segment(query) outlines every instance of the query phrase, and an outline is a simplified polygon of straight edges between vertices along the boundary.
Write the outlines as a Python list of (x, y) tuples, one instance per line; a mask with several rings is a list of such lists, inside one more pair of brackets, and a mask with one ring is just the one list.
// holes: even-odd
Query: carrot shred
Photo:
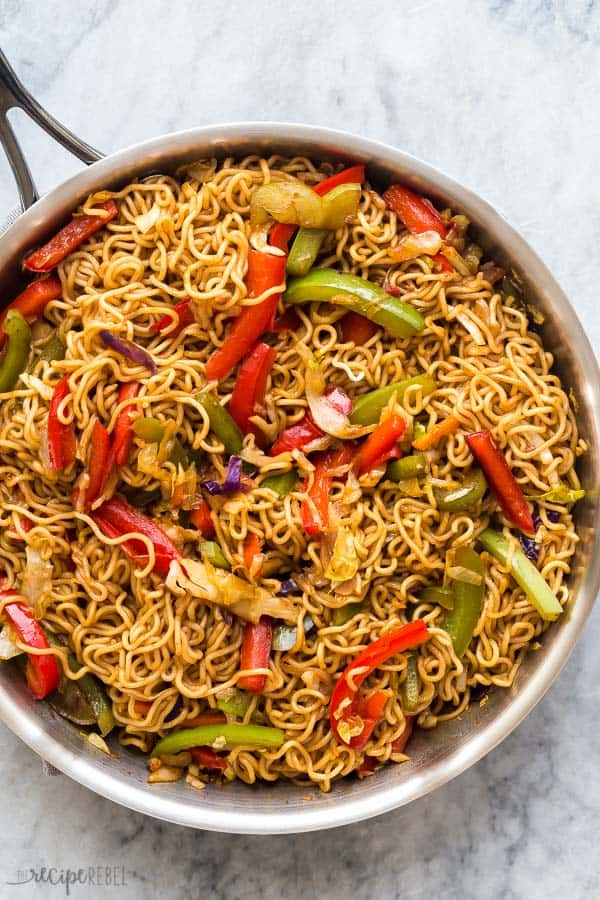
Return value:
[(421, 437), (416, 440), (412, 443), (413, 448), (422, 451), (429, 449), (441, 439), (457, 430), (460, 426), (460, 422), (454, 415), (450, 415), (445, 419), (435, 425), (430, 429)]

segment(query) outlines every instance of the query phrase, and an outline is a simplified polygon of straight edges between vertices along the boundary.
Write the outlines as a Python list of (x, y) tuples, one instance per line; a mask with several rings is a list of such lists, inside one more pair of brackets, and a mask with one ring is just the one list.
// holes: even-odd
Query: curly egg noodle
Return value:
[[(243, 575), (243, 546), (250, 532), (260, 537), (264, 556), (262, 585), (275, 594), (281, 577), (295, 577), (302, 590), (295, 598), (298, 637), (290, 651), (272, 651), (264, 693), (253, 695), (244, 718), (283, 729), (285, 741), (278, 749), (233, 748), (229, 751), (227, 775), (244, 781), (309, 780), (327, 791), (333, 780), (358, 770), (366, 754), (381, 763), (405, 759), (392, 748), (407, 726), (401, 698), (409, 656), (400, 654), (374, 670), (362, 690), (387, 692), (385, 710), (364, 751), (357, 752), (334, 739), (327, 714), (333, 685), (349, 661), (383, 634), (415, 618), (424, 618), (432, 637), (418, 649), (419, 695), (415, 723), (426, 730), (461, 714), (478, 686), (510, 687), (525, 655), (547, 626), (502, 565), (485, 553), (485, 599), (474, 636), (462, 660), (456, 657), (449, 634), (441, 627), (444, 609), (420, 599), (423, 587), (443, 581), (448, 551), (472, 543), (492, 519), (505, 523), (491, 491), (470, 512), (445, 512), (436, 508), (432, 485), (453, 486), (474, 463), (464, 434), (490, 428), (526, 494), (542, 494), (560, 482), (579, 487), (574, 463), (585, 446), (551, 358), (515, 300), (503, 298), (485, 278), (485, 270), (467, 276), (433, 272), (425, 257), (397, 264), (389, 253), (404, 229), (378, 193), (365, 186), (356, 217), (326, 238), (318, 263), (383, 284), (385, 278), (426, 318), (425, 331), (409, 339), (394, 339), (379, 329), (362, 347), (342, 341), (337, 323), (344, 310), (326, 304), (298, 307), (299, 327), (273, 336), (276, 359), (269, 379), (264, 412), (254, 418), (268, 444), (306, 413), (306, 347), (320, 362), (327, 384), (341, 386), (353, 400), (369, 390), (427, 372), (437, 388), (425, 398), (417, 386), (402, 398), (403, 414), (430, 426), (454, 413), (461, 427), (428, 452), (431, 476), (418, 491), (384, 479), (373, 485), (334, 480), (331, 497), (340, 525), (352, 531), (360, 566), (348, 591), (339, 591), (326, 577), (322, 538), (306, 536), (301, 519), (302, 481), (283, 499), (261, 486), (266, 477), (296, 467), (309, 480), (314, 467), (303, 453), (271, 457), (255, 452), (253, 435), (245, 439), (246, 456), (257, 465), (253, 488), (246, 494), (211, 498), (218, 541), (233, 570)], [(313, 186), (334, 170), (306, 159), (250, 158), (190, 167), (178, 177), (155, 176), (89, 197), (83, 211), (112, 196), (120, 214), (58, 266), (63, 297), (48, 304), (45, 315), (68, 346), (64, 361), (37, 361), (30, 377), (3, 397), (0, 412), (0, 564), (10, 587), (20, 590), (30, 548), (52, 564), (52, 579), (42, 607), (45, 627), (66, 637), (79, 662), (105, 684), (118, 725), (120, 743), (148, 753), (158, 738), (217, 705), (217, 696), (238, 683), (243, 622), (190, 595), (172, 592), (152, 570), (153, 548), (144, 536), (150, 558), (146, 567), (136, 566), (71, 500), (79, 465), (58, 473), (48, 472), (43, 444), (53, 387), (67, 374), (72, 393), (59, 415), (77, 426), (79, 462), (85, 463), (94, 421), (115, 427), (118, 383), (137, 380), (143, 385), (134, 403), (138, 412), (173, 424), (183, 446), (204, 452), (215, 478), (224, 479), (228, 458), (197, 395), (206, 385), (204, 365), (226, 336), (232, 316), (264, 297), (248, 298), (245, 283), (250, 230), (250, 194), (257, 185), (294, 178)], [(563, 606), (569, 601), (568, 576), (577, 538), (570, 512), (563, 506), (540, 503), (539, 569)], [(182, 524), (165, 503), (145, 511), (182, 547), (185, 557), (200, 558), (201, 533)], [(157, 363), (157, 375), (103, 347), (98, 333), (104, 328), (143, 346)], [(196, 322), (177, 335), (152, 333), (151, 326), (183, 298), (191, 298)], [(157, 488), (158, 482), (135, 465), (144, 442), (136, 438), (128, 464), (120, 470), (118, 490)], [(345, 625), (333, 624), (334, 609), (357, 600), (364, 603)], [(217, 386), (220, 402), (229, 400), (236, 373)], [(306, 613), (315, 626), (304, 632)]]

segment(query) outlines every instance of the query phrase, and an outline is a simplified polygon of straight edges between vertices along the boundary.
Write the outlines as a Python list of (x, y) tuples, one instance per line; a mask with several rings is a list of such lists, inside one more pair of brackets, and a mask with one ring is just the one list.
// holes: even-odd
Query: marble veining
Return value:
[[(238, 0), (223, 4), (198, 0), (53, 0), (0, 0), (0, 43), (20, 75), (47, 108), (90, 143), (108, 152), (159, 133), (199, 124), (240, 119), (304, 121), (342, 128), (389, 142), (431, 162), (490, 200), (527, 238), (566, 288), (595, 347), (600, 347), (596, 273), (600, 240), (600, 182), (597, 163), (600, 134), (600, 5), (590, 0), (429, 0), (294, 4)], [(64, 897), (64, 886), (7, 884), (28, 868), (124, 867), (126, 886), (71, 887), (72, 897), (263, 899), (282, 898), (459, 898), (463, 900), (516, 900), (600, 897), (600, 803), (598, 710), (600, 702), (600, 614), (597, 610), (560, 679), (519, 729), (478, 765), (428, 798), (380, 818), (327, 833), (257, 838), (200, 833), (150, 820), (93, 795), (65, 777), (43, 777), (38, 758), (1, 726), (0, 741), (4, 788), (0, 850), (0, 898)], [(28, 122), (14, 119), (40, 190), (46, 191), (80, 166)], [(0, 158), (0, 215), (17, 201), (8, 165)]]

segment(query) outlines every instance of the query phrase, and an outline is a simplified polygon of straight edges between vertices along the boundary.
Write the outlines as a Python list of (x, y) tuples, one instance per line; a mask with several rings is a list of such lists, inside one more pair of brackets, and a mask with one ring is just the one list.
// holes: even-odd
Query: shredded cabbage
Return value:
[(397, 245), (390, 249), (388, 255), (392, 259), (396, 262), (400, 262), (416, 258), (422, 255), (434, 256), (439, 252), (442, 245), (442, 240), (437, 232), (433, 231), (426, 231), (419, 234), (407, 234), (401, 238)]
[(168, 588), (179, 594), (188, 593), (199, 599), (222, 606), (247, 621), (257, 623), (262, 615), (268, 615), (274, 618), (296, 622), (296, 612), (293, 604), (288, 598), (273, 595), (263, 588), (249, 583), (232, 573), (213, 567), (210, 563), (187, 559), (171, 562), (166, 582)]
[(8, 660), (25, 652), (16, 645), (16, 633), (9, 625), (5, 625), (0, 632), (0, 660)]
[(26, 552), (26, 564), (21, 583), (21, 592), (28, 600), (38, 619), (43, 618), (49, 601), (52, 588), (53, 565), (49, 560), (45, 560), (38, 549), (27, 545)]
[(344, 582), (352, 579), (358, 570), (359, 565), (359, 561), (353, 536), (350, 530), (344, 527), (340, 527), (337, 531), (332, 553), (325, 571), (325, 576), (332, 581), (339, 582)]

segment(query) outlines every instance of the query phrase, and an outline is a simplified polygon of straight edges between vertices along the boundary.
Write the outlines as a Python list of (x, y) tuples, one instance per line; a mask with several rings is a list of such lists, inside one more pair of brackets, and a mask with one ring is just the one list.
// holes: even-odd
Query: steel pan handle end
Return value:
[(17, 185), (22, 206), (26, 209), (38, 198), (37, 192), (28, 165), (7, 117), (8, 110), (18, 107), (59, 143), (86, 164), (90, 164), (102, 158), (102, 154), (78, 138), (45, 110), (25, 88), (10, 65), (4, 53), (0, 50), (0, 139), (11, 166)]

